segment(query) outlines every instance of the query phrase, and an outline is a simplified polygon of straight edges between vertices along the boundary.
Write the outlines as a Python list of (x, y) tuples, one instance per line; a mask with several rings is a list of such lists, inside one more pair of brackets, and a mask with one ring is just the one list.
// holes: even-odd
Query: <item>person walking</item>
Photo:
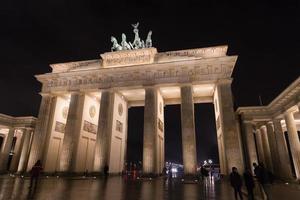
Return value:
[(254, 168), (254, 172), (257, 179), (260, 185), (260, 189), (262, 190), (262, 194), (263, 192), (268, 200), (269, 198), (268, 191), (268, 187), (267, 185), (269, 177), (268, 179), (268, 173), (263, 164), (264, 163), (260, 163), (258, 166), (256, 163), (253, 163)]
[(106, 164), (104, 167), (104, 174), (105, 178), (107, 178), (109, 173), (108, 174), (109, 170), (109, 166)]
[(249, 169), (246, 169), (243, 175), (244, 177), (245, 185), (247, 189), (248, 195), (248, 199), (253, 200), (254, 200), (254, 196), (253, 191), (255, 185), (254, 184), (253, 176), (252, 175)]
[(38, 187), (37, 186), (38, 181), (41, 171), (43, 170), (42, 165), (40, 160), (38, 160), (32, 168), (30, 172), (31, 174), (30, 184), (29, 188), (31, 189), (33, 186), (34, 183), (34, 188)]
[(238, 199), (238, 194), (241, 200), (243, 199), (241, 190), (242, 184), (242, 180), (240, 174), (238, 172), (236, 167), (232, 167), (232, 171), (230, 175), (230, 181), (232, 188), (233, 186), (234, 191), (234, 195), (236, 200)]

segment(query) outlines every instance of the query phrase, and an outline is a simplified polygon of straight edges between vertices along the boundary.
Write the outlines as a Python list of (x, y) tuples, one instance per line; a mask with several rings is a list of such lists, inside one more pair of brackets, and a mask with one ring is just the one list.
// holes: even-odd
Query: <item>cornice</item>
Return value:
[(159, 84), (178, 83), (182, 84), (187, 83), (192, 83), (217, 80), (220, 79), (226, 79), (230, 78), (237, 58), (236, 56), (226, 56), (226, 57), (195, 60), (156, 64), (110, 68), (104, 68), (95, 70), (77, 71), (61, 73), (50, 73), (36, 76), (38, 80), (42, 82), (43, 84), (42, 92), (60, 91), (64, 91), (80, 89), (101, 89), (113, 87), (125, 87), (141, 85), (143, 86)]
[(266, 119), (270, 119), (275, 118), (289, 110), (293, 109), (295, 106), (299, 104), (300, 100), (299, 98), (300, 94), (300, 77), (297, 79), (280, 94), (269, 104), (266, 106), (256, 106), (240, 107), (236, 110), (237, 114), (241, 114), (245, 116), (247, 118), (259, 119), (264, 117)]
[(17, 128), (22, 127), (34, 127), (36, 122), (37, 118), (29, 116), (21, 117), (13, 117), (8, 115), (2, 114), (0, 114), (0, 125), (3, 125), (9, 127), (13, 127)]

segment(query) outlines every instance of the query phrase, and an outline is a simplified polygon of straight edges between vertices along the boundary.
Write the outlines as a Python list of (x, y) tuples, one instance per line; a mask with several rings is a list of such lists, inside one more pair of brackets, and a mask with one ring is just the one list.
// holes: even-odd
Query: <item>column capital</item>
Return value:
[(22, 130), (29, 131), (33, 131), (35, 129), (31, 127), (25, 127), (21, 129), (24, 129)]
[(52, 93), (40, 92), (39, 94), (43, 97), (52, 97), (56, 96), (56, 95)]
[(233, 80), (232, 78), (228, 78), (226, 79), (218, 79), (216, 83), (219, 84), (231, 84)]
[(80, 95), (85, 94), (85, 91), (79, 90), (69, 90), (68, 93), (72, 94), (70, 95), (76, 94)]
[(248, 119), (249, 120), (243, 120), (244, 125), (245, 124), (248, 124), (255, 125), (255, 121), (254, 123), (253, 121)]
[(290, 107), (286, 109), (285, 108), (284, 115), (290, 114), (294, 114), (292, 113), (297, 112), (299, 111), (299, 109), (297, 105), (293, 105), (295, 106)]
[(181, 88), (182, 87), (188, 86), (193, 87), (193, 84), (191, 83), (183, 83), (182, 85), (181, 83), (179, 87)]
[(256, 128), (255, 131), (256, 134), (260, 134), (261, 132), (262, 131), (258, 128)]

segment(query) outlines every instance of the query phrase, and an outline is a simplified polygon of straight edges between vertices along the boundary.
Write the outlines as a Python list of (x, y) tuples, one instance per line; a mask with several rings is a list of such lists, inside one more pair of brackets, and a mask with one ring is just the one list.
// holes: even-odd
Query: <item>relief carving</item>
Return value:
[(83, 130), (90, 133), (96, 134), (97, 132), (97, 125), (96, 125), (85, 120), (84, 119), (84, 123)]

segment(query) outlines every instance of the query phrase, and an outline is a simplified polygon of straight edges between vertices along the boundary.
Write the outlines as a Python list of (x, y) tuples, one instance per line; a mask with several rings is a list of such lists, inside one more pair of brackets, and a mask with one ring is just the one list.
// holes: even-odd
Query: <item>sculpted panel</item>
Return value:
[[(219, 61), (215, 63), (208, 63), (207, 61), (204, 63), (198, 62), (187, 62), (173, 63), (166, 63), (157, 65), (155, 64), (151, 65), (131, 66), (116, 68), (106, 68), (108, 69), (86, 71), (84, 74), (77, 72), (69, 75), (68, 80), (64, 77), (56, 77), (52, 79), (48, 79), (48, 81), (43, 88), (43, 92), (67, 90), (90, 89), (103, 89), (113, 87), (127, 87), (139, 85), (166, 84), (171, 83), (186, 83), (215, 80), (223, 78), (229, 78), (232, 72), (235, 56), (226, 60), (224, 57), (224, 62)], [(115, 54), (119, 52), (111, 52)]]

